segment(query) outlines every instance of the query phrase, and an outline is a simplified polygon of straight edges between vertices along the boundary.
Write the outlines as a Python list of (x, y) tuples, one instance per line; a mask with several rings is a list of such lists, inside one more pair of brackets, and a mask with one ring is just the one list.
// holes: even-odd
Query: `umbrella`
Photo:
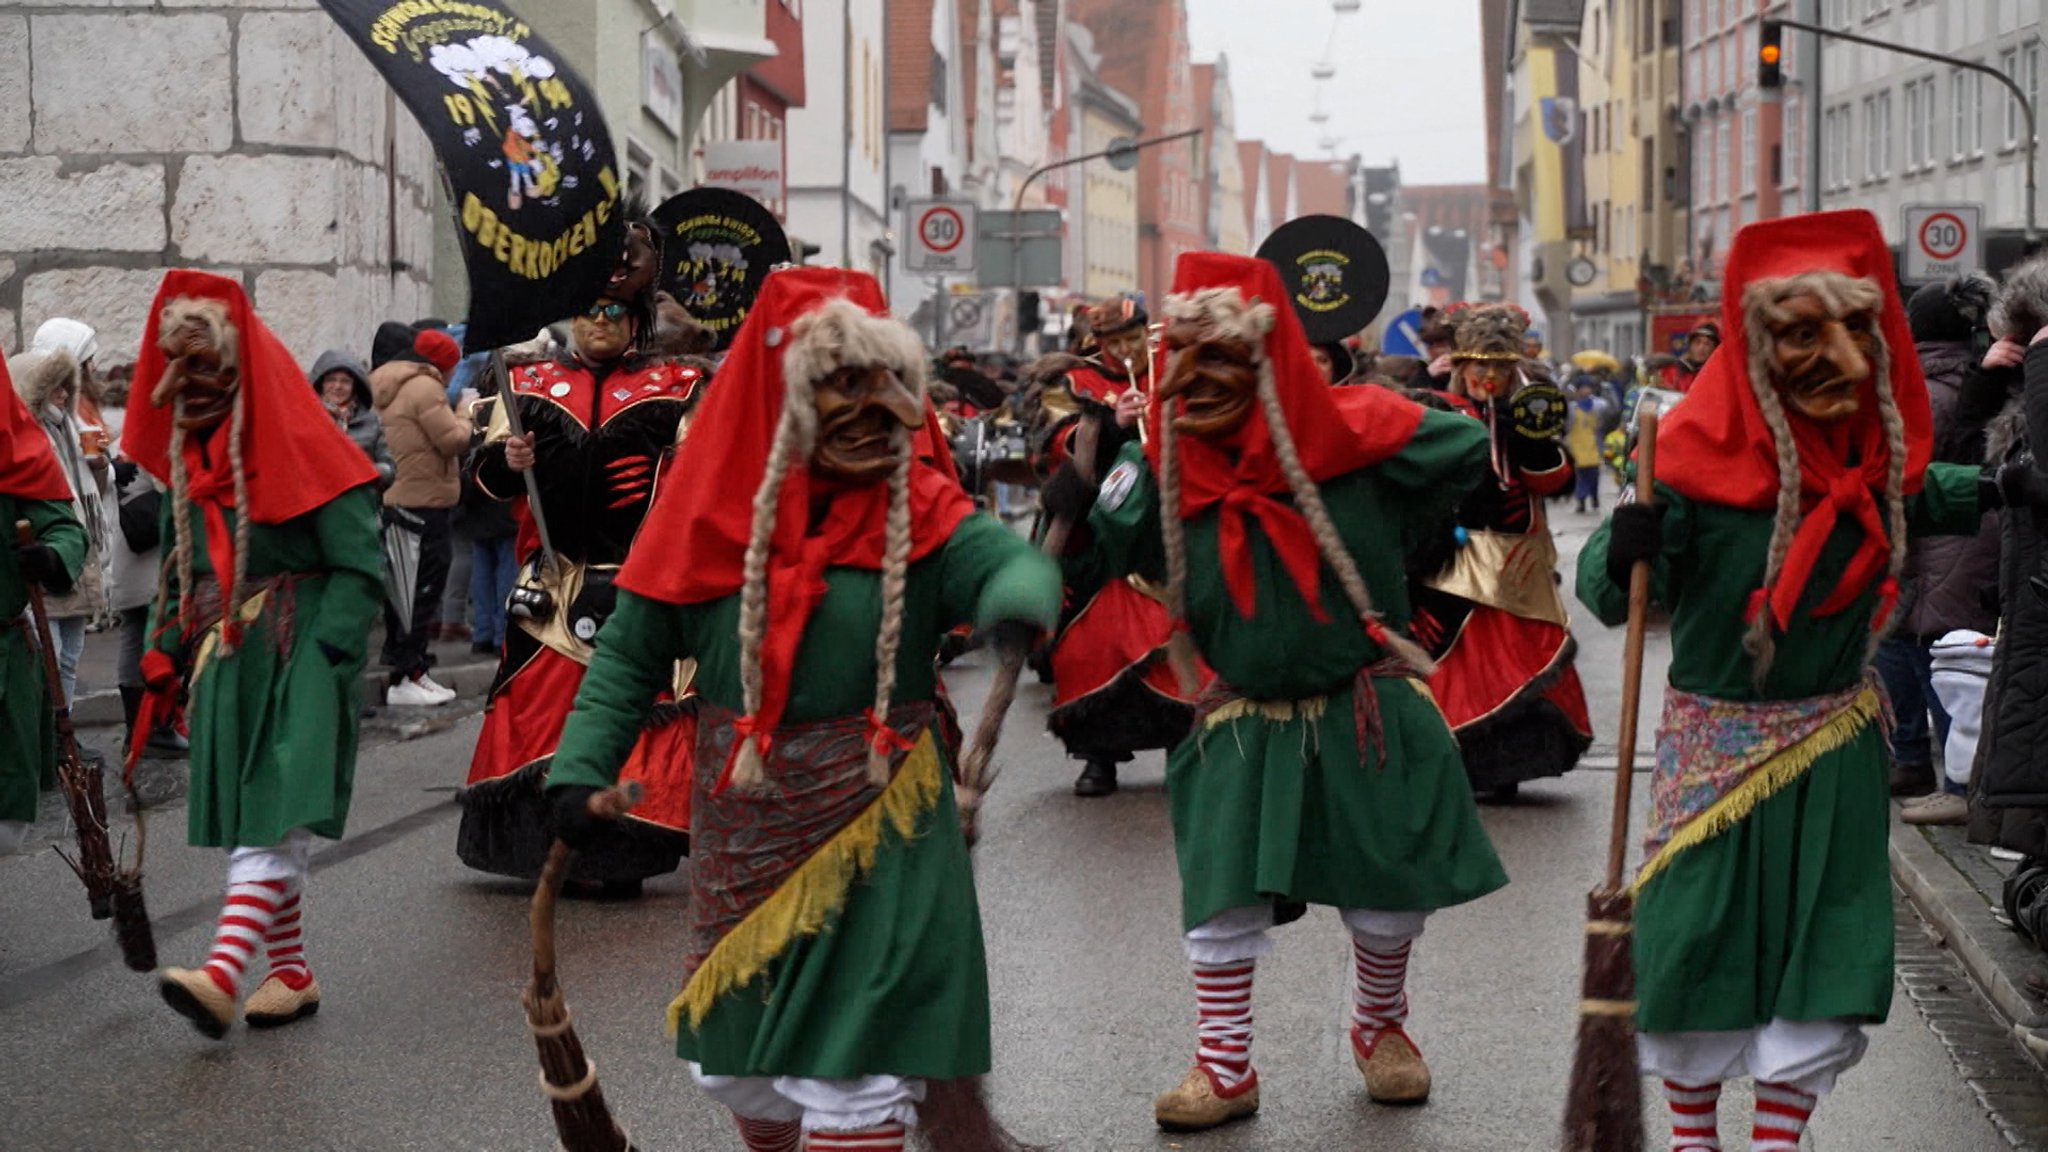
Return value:
[(1576, 367), (1589, 372), (1605, 371), (1611, 373), (1620, 372), (1621, 365), (1615, 357), (1605, 351), (1595, 350), (1585, 350), (1574, 354), (1571, 358), (1571, 363)]
[(411, 632), (422, 545), (423, 523), (410, 512), (394, 508), (388, 510), (383, 536), (384, 576), (386, 595), (403, 632)]
[[(1569, 1085), (1563, 1144), (1565, 1152), (1611, 1152), (1618, 1149), (1641, 1149), (1644, 1140), (1639, 1061), (1634, 1031), (1635, 979), (1632, 962), (1633, 895), (1621, 880), (1626, 854), (1651, 575), (1649, 563), (1639, 561), (1631, 571), (1613, 809), (1607, 870), (1602, 886), (1589, 893), (1586, 950), (1576, 1047)], [(1639, 430), (1636, 493), (1646, 505), (1652, 498), (1658, 413), (1651, 407), (1642, 413)]]

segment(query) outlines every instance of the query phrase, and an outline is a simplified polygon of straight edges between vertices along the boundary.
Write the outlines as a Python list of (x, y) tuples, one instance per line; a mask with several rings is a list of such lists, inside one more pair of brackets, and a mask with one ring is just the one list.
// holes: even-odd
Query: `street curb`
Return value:
[(1988, 934), (2004, 930), (1992, 917), (1992, 904), (1913, 826), (1895, 822), (1889, 837), (1889, 854), (1893, 876), (1921, 916), (1932, 925), (1972, 979), (2024, 1044), (2033, 1030), (2048, 1025), (2044, 1015), (1997, 961)]
[[(488, 692), (498, 668), (496, 661), (479, 661), (473, 663), (436, 665), (432, 672), (434, 679), (464, 697), (481, 697)], [(71, 713), (74, 723), (81, 727), (119, 727), (125, 722), (121, 699), (117, 688), (84, 693), (74, 704)], [(365, 703), (382, 707), (389, 676), (383, 666), (365, 669), (362, 678)]]

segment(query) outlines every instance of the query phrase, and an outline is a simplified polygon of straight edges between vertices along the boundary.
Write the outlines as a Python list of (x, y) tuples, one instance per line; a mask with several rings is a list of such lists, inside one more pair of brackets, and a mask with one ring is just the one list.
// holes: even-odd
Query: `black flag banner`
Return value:
[(482, 351), (530, 339), (544, 326), (580, 311), (597, 298), (618, 262), (626, 241), (619, 170), (595, 95), (530, 26), (495, 0), (320, 0), (322, 6), (365, 53), (425, 130), (442, 165), (459, 227), (471, 294), (465, 352)]
[(728, 349), (770, 270), (791, 260), (791, 247), (772, 211), (744, 194), (725, 188), (702, 187), (679, 193), (654, 210), (651, 217), (661, 239), (664, 262), (660, 283), (694, 319), (716, 334), (718, 351)]

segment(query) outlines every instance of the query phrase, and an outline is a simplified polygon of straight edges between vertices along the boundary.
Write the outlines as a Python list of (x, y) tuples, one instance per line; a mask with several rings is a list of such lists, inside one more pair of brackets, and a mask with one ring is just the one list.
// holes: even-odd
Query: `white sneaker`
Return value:
[(388, 706), (401, 707), (434, 707), (446, 702), (447, 698), (437, 694), (417, 680), (408, 679), (388, 688), (385, 702)]
[(456, 690), (440, 684), (424, 673), (418, 677), (416, 682), (439, 698), (438, 703), (445, 703), (456, 699), (459, 694)]

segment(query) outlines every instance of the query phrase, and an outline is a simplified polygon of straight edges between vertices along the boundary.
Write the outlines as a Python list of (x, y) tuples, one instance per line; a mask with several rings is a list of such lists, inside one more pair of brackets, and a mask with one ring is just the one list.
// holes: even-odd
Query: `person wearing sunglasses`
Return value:
[[(509, 382), (523, 434), (514, 436), (502, 392), (491, 404), (484, 441), (470, 466), (481, 496), (515, 504), (518, 575), (509, 603), (499, 671), (470, 769), (457, 848), (463, 862), (481, 871), (522, 878), (536, 877), (550, 844), (542, 789), (563, 726), (594, 650), (593, 640), (614, 607), (613, 579), (662, 485), (672, 483), (668, 462), (708, 372), (702, 362), (656, 347), (658, 240), (646, 223), (633, 224), (624, 254), (601, 298), (569, 319), (569, 346), (507, 355)], [(639, 744), (625, 774), (641, 781), (647, 796), (617, 837), (577, 857), (571, 887), (635, 893), (645, 878), (674, 871), (687, 847), (689, 751), (695, 730), (679, 708), (668, 708)], [(527, 471), (536, 477), (542, 517), (529, 512)]]

